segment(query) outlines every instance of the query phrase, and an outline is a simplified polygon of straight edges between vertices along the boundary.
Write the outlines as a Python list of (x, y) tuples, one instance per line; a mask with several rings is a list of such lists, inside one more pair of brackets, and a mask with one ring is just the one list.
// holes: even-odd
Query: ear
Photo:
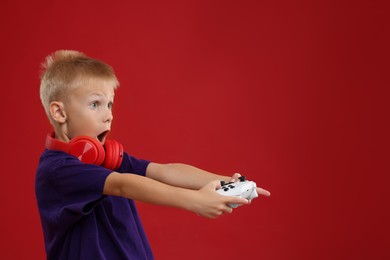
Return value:
[(65, 123), (67, 118), (66, 113), (64, 109), (64, 105), (63, 102), (55, 101), (54, 101), (50, 103), (50, 114), (54, 121), (55, 121), (60, 124), (61, 124)]

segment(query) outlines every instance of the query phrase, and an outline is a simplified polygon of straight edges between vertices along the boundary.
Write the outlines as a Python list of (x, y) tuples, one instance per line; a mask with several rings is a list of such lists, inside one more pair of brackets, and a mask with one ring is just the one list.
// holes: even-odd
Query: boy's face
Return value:
[(103, 144), (108, 133), (111, 127), (111, 123), (113, 119), (112, 111), (112, 107), (114, 99), (114, 88), (113, 84), (102, 80), (91, 80), (90, 83), (77, 87), (71, 92), (68, 100), (65, 105), (65, 110), (67, 115), (66, 126), (66, 134), (69, 139), (83, 135), (98, 139)]

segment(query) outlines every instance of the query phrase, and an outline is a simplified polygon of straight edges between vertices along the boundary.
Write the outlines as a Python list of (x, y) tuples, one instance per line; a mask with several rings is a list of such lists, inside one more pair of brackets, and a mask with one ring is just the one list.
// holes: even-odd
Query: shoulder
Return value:
[(91, 182), (97, 179), (104, 180), (112, 171), (97, 165), (89, 164), (82, 163), (79, 159), (74, 156), (61, 151), (49, 150), (45, 150), (42, 154), (39, 161), (36, 178), (39, 180), (43, 179), (55, 181), (63, 181), (66, 179), (78, 179), (82, 180), (90, 178)]
[(70, 162), (73, 163), (77, 163), (78, 159), (77, 158), (62, 151), (51, 150), (45, 149), (41, 156), (39, 160), (37, 172), (39, 173), (41, 172), (54, 171), (58, 168), (63, 166)]

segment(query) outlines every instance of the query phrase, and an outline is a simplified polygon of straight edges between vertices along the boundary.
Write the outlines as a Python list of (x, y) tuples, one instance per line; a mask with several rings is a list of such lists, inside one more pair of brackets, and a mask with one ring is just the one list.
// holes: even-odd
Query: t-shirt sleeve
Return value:
[(50, 152), (46, 160), (40, 164), (37, 173), (36, 188), (39, 207), (47, 213), (46, 217), (49, 218), (51, 223), (72, 223), (77, 220), (82, 216), (89, 213), (100, 200), (104, 198), (103, 191), (105, 181), (107, 176), (113, 171), (96, 165), (86, 164), (79, 161), (76, 157), (68, 155), (58, 156), (58, 152)]
[(150, 161), (142, 159), (138, 159), (138, 158), (132, 156), (125, 152), (123, 158), (123, 160), (120, 167), (115, 171), (122, 173), (133, 173), (139, 175), (145, 176), (147, 167), (149, 165)]

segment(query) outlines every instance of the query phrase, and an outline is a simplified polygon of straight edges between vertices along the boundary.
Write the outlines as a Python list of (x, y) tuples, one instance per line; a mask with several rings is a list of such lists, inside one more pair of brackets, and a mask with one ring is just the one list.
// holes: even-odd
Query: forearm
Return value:
[(185, 189), (171, 186), (154, 180), (133, 174), (119, 174), (114, 172), (107, 177), (103, 193), (107, 195), (121, 196), (126, 198), (153, 204), (158, 205), (174, 207), (188, 210), (192, 210), (189, 205), (196, 199), (196, 195), (195, 191)]
[(185, 188), (190, 189), (199, 189), (211, 181), (220, 180), (229, 181), (230, 177), (219, 175), (212, 173), (203, 170), (190, 165), (178, 163), (165, 164), (161, 164), (151, 163), (148, 167), (147, 172), (147, 176), (153, 179), (173, 186)]

